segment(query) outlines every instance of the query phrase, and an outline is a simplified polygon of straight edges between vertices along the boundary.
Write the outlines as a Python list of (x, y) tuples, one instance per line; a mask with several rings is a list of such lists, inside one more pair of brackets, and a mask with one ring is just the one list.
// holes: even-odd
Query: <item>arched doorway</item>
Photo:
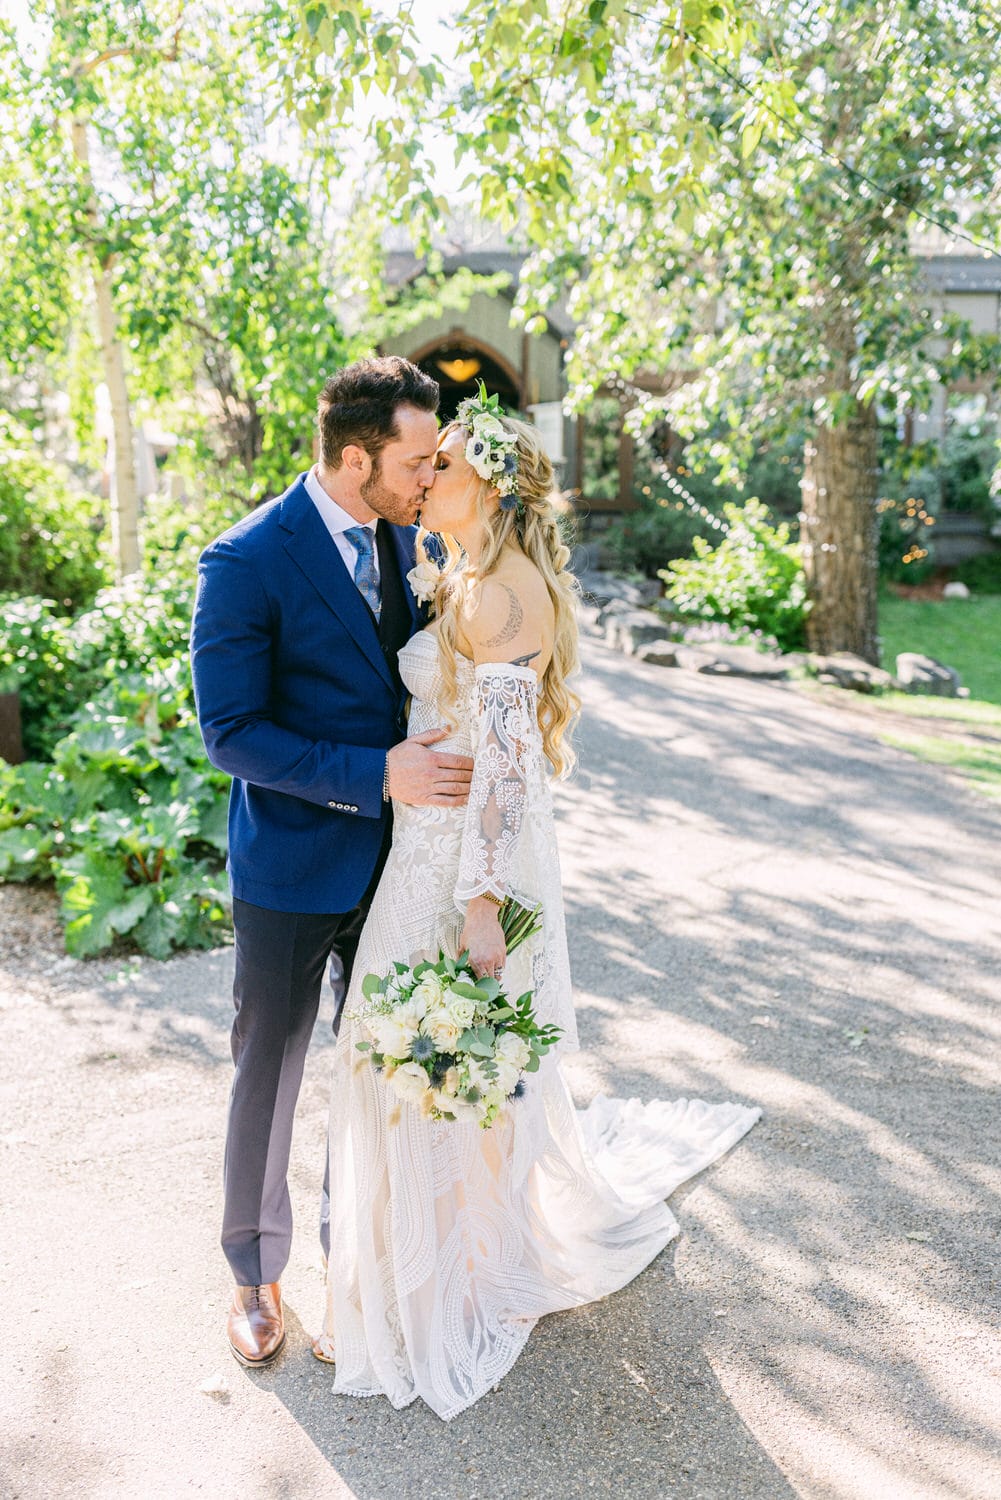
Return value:
[(432, 345), (419, 349), (410, 355), (411, 360), (439, 383), (441, 391), (439, 414), (443, 422), (452, 419), (460, 402), (466, 397), (476, 395), (479, 381), (484, 381), (488, 395), (497, 394), (503, 409), (516, 414), (520, 408), (520, 379), (518, 373), (501, 355), (459, 329)]

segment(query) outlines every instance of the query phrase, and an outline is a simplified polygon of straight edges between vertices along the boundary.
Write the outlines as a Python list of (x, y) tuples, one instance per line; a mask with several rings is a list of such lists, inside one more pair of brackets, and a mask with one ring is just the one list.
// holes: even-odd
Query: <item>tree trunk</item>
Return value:
[[(91, 248), (90, 261), (104, 378), (109, 390), (112, 422), (111, 521), (113, 551), (120, 577), (136, 571), (140, 565), (138, 537), (138, 489), (136, 479), (132, 423), (125, 376), (123, 350), (118, 334), (110, 270), (103, 260), (96, 242)], [(86, 119), (75, 116), (71, 128), (73, 150), (89, 200), (88, 216), (96, 238), (100, 228), (99, 215), (90, 164)]]
[(876, 508), (877, 470), (877, 420), (874, 408), (857, 402), (851, 418), (834, 426), (820, 428), (806, 444), (802, 487), (803, 509), (800, 515), (803, 561), (812, 608), (807, 617), (807, 638), (810, 649), (818, 653), (851, 652), (878, 666), (879, 660), (877, 629), (878, 521)]

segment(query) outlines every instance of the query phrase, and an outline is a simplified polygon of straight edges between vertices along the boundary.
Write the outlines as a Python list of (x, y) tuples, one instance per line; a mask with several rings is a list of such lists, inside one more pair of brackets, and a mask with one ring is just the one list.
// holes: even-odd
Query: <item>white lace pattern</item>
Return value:
[[(362, 1396), (384, 1394), (398, 1408), (420, 1397), (446, 1421), (473, 1403), (511, 1368), (539, 1316), (605, 1296), (634, 1278), (678, 1231), (663, 1198), (733, 1145), (756, 1121), (760, 1111), (732, 1104), (596, 1099), (587, 1111), (575, 1111), (558, 1060), (576, 1041), (554, 822), (538, 725), (535, 672), (503, 664), (476, 667), (459, 659), (458, 727), (441, 746), (476, 757), (468, 809), (394, 807), (394, 844), (362, 936), (346, 1010), (356, 1004), (364, 975), (420, 953), (455, 952), (466, 900), (487, 890), (543, 905), (544, 929), (508, 959), (503, 983), (517, 994), (532, 987), (539, 1018), (563, 1026), (564, 1040), (528, 1080), (526, 1093), (492, 1129), (427, 1120), (397, 1100), (356, 1046), (358, 1028), (345, 1018), (334, 1057), (330, 1124), (331, 1237), (323, 1343), (336, 1361), (334, 1392)], [(412, 696), (410, 735), (441, 726), (441, 682), (433, 631), (416, 635), (400, 654), (401, 673)]]

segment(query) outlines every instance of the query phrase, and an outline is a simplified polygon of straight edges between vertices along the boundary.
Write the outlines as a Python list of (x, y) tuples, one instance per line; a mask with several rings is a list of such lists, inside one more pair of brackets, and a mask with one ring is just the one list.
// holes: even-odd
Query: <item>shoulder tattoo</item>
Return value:
[(516, 594), (505, 582), (500, 585), (506, 592), (509, 599), (509, 612), (506, 622), (499, 632), (484, 643), (489, 648), (495, 647), (505, 643), (516, 636), (523, 622), (523, 610)]

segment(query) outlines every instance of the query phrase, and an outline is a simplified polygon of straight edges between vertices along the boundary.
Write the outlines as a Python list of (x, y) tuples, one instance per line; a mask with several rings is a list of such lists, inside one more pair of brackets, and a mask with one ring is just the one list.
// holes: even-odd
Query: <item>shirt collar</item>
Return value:
[(365, 524), (374, 532), (378, 521), (378, 516), (365, 523), (360, 523), (345, 510), (325, 491), (318, 478), (314, 467), (305, 475), (304, 484), (310, 497), (320, 510), (325, 522), (332, 533), (346, 531)]

